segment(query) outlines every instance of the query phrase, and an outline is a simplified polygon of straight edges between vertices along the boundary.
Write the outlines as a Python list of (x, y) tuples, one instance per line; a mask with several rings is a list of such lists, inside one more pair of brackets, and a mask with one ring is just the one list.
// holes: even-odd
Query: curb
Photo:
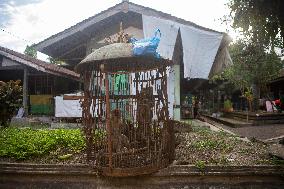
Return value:
[(0, 163), (0, 188), (14, 188), (18, 189), (33, 188), (56, 189), (76, 189), (80, 188), (89, 189), (139, 189), (149, 188), (160, 189), (198, 189), (202, 188), (221, 189), (228, 188), (233, 189), (246, 188), (257, 189), (262, 188), (269, 189), (271, 188), (280, 189), (284, 188), (284, 166), (205, 166), (202, 170), (192, 165), (172, 165), (153, 174), (140, 176), (114, 178), (116, 177), (100, 177), (92, 167), (88, 165), (56, 165), (28, 164), (6, 163)]
[(71, 165), (57, 164), (35, 164), (15, 163), (0, 163), (0, 174), (29, 174), (33, 175), (37, 174), (41, 175), (42, 174), (47, 175), (45, 174), (56, 175), (79, 175), (77, 174), (84, 175), (97, 175), (96, 171), (86, 164), (75, 164)]
[[(152, 176), (164, 177), (167, 176), (183, 176), (187, 175), (190, 176), (194, 175), (213, 176), (220, 176), (220, 175), (224, 176), (228, 175), (232, 176), (237, 175), (241, 176), (252, 175), (267, 176), (265, 175), (276, 176), (284, 176), (284, 166), (263, 165), (245, 166), (205, 166), (204, 169), (200, 169), (193, 165), (172, 165), (158, 172), (151, 175)], [(0, 163), (0, 174), (25, 174), (36, 175), (34, 174), (45, 175), (47, 174), (52, 175), (86, 175), (93, 176), (97, 175), (97, 171), (89, 165), (85, 164), (75, 164), (71, 165), (55, 164), (34, 164), (12, 163)]]

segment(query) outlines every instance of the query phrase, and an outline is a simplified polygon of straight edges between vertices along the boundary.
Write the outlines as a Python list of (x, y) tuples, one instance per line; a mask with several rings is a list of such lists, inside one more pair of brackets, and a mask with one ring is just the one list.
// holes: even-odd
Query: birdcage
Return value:
[(75, 69), (79, 72), (84, 82), (84, 96), (81, 101), (83, 113), (82, 117), (87, 146), (87, 158), (102, 175), (111, 176), (131, 176), (151, 173), (160, 169), (168, 165), (172, 159), (173, 153), (173, 137), (172, 126), (169, 122), (167, 84), (167, 66), (172, 62), (161, 58), (138, 56), (132, 56), (132, 44), (128, 43), (115, 43), (103, 47), (96, 50), (85, 58)]

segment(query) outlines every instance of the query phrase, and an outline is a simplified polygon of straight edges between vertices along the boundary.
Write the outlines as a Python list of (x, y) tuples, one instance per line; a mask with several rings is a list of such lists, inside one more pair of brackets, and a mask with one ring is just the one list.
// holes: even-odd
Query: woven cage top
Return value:
[(78, 73), (82, 72), (85, 70), (91, 70), (102, 69), (101, 65), (103, 65), (104, 71), (109, 72), (125, 71), (126, 72), (138, 72), (150, 70), (170, 65), (172, 61), (161, 58), (157, 58), (150, 56), (137, 56), (133, 55), (133, 45), (130, 43), (115, 43), (113, 44), (107, 45), (96, 50), (83, 59), (75, 68)]

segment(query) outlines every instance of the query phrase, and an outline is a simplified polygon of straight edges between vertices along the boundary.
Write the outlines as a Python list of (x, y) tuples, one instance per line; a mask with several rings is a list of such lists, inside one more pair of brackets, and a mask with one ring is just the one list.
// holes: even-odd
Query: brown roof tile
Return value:
[(51, 74), (58, 75), (65, 77), (68, 77), (77, 80), (79, 79), (80, 75), (76, 73), (75, 72), (65, 68), (37, 59), (23, 54), (4, 47), (0, 46), (0, 54), (6, 57), (16, 61), (20, 63), (34, 68), (40, 71), (46, 72)]

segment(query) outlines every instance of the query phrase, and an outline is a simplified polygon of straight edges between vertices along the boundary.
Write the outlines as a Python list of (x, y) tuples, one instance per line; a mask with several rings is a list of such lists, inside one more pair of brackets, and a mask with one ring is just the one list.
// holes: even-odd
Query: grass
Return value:
[(24, 128), (20, 129), (18, 128), (11, 127), (0, 129), (0, 157), (9, 158), (13, 158), (17, 160), (21, 160), (36, 157), (40, 157), (52, 154), (56, 156), (61, 153), (69, 154), (78, 153), (85, 149), (85, 141), (80, 129), (57, 129), (53, 130), (43, 129), (36, 130), (28, 128)]
[(220, 148), (224, 150), (228, 149), (229, 147), (229, 145), (225, 143), (225, 140), (217, 140), (205, 139), (203, 140), (197, 141), (192, 143), (192, 146), (197, 149), (199, 150), (203, 149), (204, 150), (212, 150)]
[[(269, 157), (266, 145), (258, 142), (249, 142), (243, 141), (234, 135), (232, 135), (222, 131), (218, 132), (211, 131), (209, 128), (195, 125), (190, 132), (183, 132), (177, 133), (178, 137), (181, 138), (181, 142), (176, 148), (176, 160), (181, 164), (190, 164), (194, 165), (201, 170), (207, 165), (252, 165), (277, 164), (283, 165), (283, 161), (272, 157)], [(9, 127), (0, 129), (0, 160), (9, 161), (35, 162), (38, 163), (82, 163), (85, 159), (85, 143), (84, 136), (81, 129), (41, 129), (21, 128)], [(94, 141), (103, 140), (106, 136), (105, 131), (96, 131)], [(186, 127), (190, 127), (188, 124)]]
[(200, 139), (191, 143), (192, 147), (198, 150), (216, 150), (227, 151), (229, 150), (234, 146), (230, 146), (229, 143), (228, 144), (226, 140), (229, 136), (230, 137), (234, 140), (235, 139), (234, 136), (227, 133), (223, 131), (218, 132), (214, 132), (207, 128), (198, 127), (194, 126), (196, 127), (193, 127), (193, 132), (197, 133), (199, 135)]
[(269, 156), (268, 149), (268, 145), (255, 141), (250, 142), (242, 140), (236, 136), (223, 131), (216, 132), (211, 130), (207, 127), (200, 124), (202, 123), (195, 123), (193, 120), (191, 124), (192, 128), (192, 132), (184, 133), (177, 133), (177, 137), (180, 138), (181, 142), (176, 149), (176, 162), (183, 162), (183, 164), (191, 164), (196, 166), (197, 168), (202, 169), (203, 165), (236, 165), (240, 166), (245, 165), (264, 165), (279, 164), (280, 161), (274, 160)]

